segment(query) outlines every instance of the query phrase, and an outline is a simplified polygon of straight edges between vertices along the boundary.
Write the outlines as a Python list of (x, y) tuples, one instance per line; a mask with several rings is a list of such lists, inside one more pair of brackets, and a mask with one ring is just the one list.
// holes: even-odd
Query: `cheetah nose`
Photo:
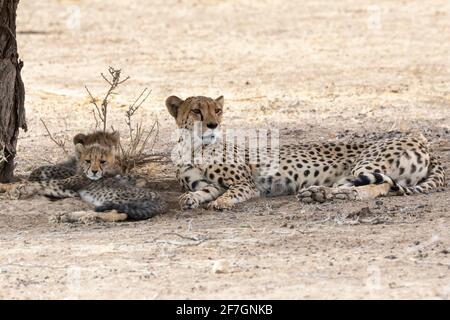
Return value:
[(207, 127), (211, 129), (215, 129), (218, 125), (217, 123), (209, 123), (208, 122)]
[(93, 171), (95, 170), (93, 170), (91, 171), (94, 176), (98, 173), (98, 170)]

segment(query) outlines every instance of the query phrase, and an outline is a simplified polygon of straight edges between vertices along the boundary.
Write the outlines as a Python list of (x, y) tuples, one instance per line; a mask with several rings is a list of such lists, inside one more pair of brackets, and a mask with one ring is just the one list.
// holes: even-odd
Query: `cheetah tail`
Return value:
[(388, 176), (380, 173), (364, 173), (358, 176), (353, 182), (356, 187), (371, 184), (379, 184), (387, 182), (391, 187), (390, 191), (400, 195), (404, 194), (408, 195), (416, 193), (428, 193), (442, 189), (445, 184), (445, 175), (444, 170), (440, 162), (439, 158), (435, 156), (431, 156), (427, 177), (415, 186), (408, 187), (398, 184), (395, 180)]
[(116, 210), (127, 214), (127, 219), (132, 220), (143, 220), (148, 219), (158, 214), (164, 213), (166, 211), (167, 207), (164, 201), (157, 199), (152, 201), (144, 200), (137, 200), (131, 201), (124, 203), (115, 203), (109, 202), (95, 208), (95, 211), (100, 212), (111, 210)]
[(427, 177), (423, 180), (416, 186), (410, 188), (414, 189), (414, 193), (428, 193), (441, 190), (445, 185), (445, 172), (443, 167), (438, 156), (434, 155), (430, 155), (430, 163), (428, 167), (428, 173)]

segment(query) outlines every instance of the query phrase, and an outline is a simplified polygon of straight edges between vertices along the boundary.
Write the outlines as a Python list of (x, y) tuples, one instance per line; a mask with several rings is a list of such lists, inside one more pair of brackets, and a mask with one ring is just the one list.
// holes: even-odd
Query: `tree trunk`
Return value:
[(0, 0), (0, 182), (11, 182), (13, 178), (14, 164), (19, 128), (27, 130), (25, 115), (24, 100), (25, 92), (23, 83), (20, 74), (23, 63), (19, 58), (17, 51), (16, 32), (16, 12), (19, 0)]

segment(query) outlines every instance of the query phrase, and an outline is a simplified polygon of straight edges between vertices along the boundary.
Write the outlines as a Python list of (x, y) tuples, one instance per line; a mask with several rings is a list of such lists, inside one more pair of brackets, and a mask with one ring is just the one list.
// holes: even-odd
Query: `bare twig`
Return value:
[(147, 147), (152, 151), (159, 135), (159, 122), (157, 118), (148, 131), (144, 127), (142, 121), (134, 125), (133, 117), (137, 114), (136, 113), (150, 95), (151, 91), (145, 88), (128, 108), (125, 114), (125, 122), (128, 128), (128, 144), (126, 148), (121, 142), (119, 145), (119, 163), (124, 173), (128, 173), (129, 172), (138, 165), (141, 165), (147, 162), (153, 162), (162, 160), (165, 155), (159, 154), (145, 154), (144, 152)]
[(66, 142), (62, 139), (58, 139), (51, 133), (46, 124), (44, 120), (41, 118), (40, 120), (42, 123), (50, 138), (52, 142), (54, 142), (58, 147), (62, 149), (62, 150), (66, 156), (69, 156), (69, 152), (67, 150), (66, 146)]
[[(156, 237), (153, 241), (157, 243), (162, 243), (174, 245), (189, 246), (195, 246), (200, 244), (210, 239), (206, 237), (191, 237), (172, 232), (165, 232), (167, 233), (163, 233)], [(165, 235), (173, 235), (178, 237), (182, 239), (192, 241), (190, 242), (183, 242), (168, 240), (160, 240), (160, 238)]]
[(172, 232), (166, 232), (162, 233), (153, 240), (156, 240), (162, 237), (162, 236), (169, 235), (173, 235), (179, 237), (183, 239), (195, 241), (198, 241), (202, 239), (202, 238), (186, 236), (178, 233)]
[(95, 111), (93, 109), (92, 112), (95, 122), (95, 129), (93, 130), (97, 130), (99, 126), (99, 121)]
[(103, 129), (103, 132), (106, 132), (107, 127), (107, 123), (108, 105), (110, 96), (116, 94), (114, 91), (118, 86), (128, 80), (131, 77), (127, 77), (120, 81), (121, 74), (121, 70), (113, 68), (114, 67), (109, 67), (108, 70), (111, 81), (102, 73), (101, 74), (102, 77), (108, 84), (110, 86), (102, 101), (100, 105), (96, 102), (99, 101), (94, 97), (86, 85), (85, 88), (90, 97), (90, 101), (94, 108), (93, 113), (94, 111), (94, 118), (96, 122), (96, 129), (101, 121)]

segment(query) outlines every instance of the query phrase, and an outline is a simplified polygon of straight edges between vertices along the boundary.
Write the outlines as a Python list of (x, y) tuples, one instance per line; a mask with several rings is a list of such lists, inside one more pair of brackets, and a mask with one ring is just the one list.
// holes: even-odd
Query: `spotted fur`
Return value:
[[(82, 148), (89, 148), (92, 146), (98, 146), (102, 148), (98, 150), (104, 150), (104, 153), (107, 157), (108, 163), (99, 168), (93, 169), (101, 172), (98, 174), (103, 175), (103, 166), (111, 174), (113, 170), (116, 171), (115, 160), (115, 154), (119, 143), (120, 137), (118, 132), (114, 132), (110, 133), (101, 131), (97, 131), (90, 134), (77, 134), (73, 139), (73, 143), (75, 147), (75, 156), (64, 162), (53, 165), (42, 166), (32, 171), (28, 179), (30, 181), (38, 181), (54, 179), (63, 179), (68, 178), (76, 174), (78, 169), (77, 167), (82, 153)], [(114, 159), (108, 159), (109, 156), (114, 157)], [(81, 159), (81, 163), (83, 166), (83, 159)]]
[[(232, 149), (233, 159), (225, 162), (217, 161), (210, 163), (181, 163), (177, 165), (177, 179), (186, 192), (178, 199), (182, 209), (196, 208), (203, 204), (210, 208), (219, 210), (232, 207), (237, 203), (262, 195), (273, 196), (285, 194), (297, 194), (298, 199), (303, 202), (322, 201), (336, 199), (366, 199), (388, 194), (408, 195), (414, 193), (426, 193), (438, 190), (444, 186), (445, 180), (444, 170), (436, 156), (430, 154), (425, 137), (419, 135), (407, 135), (402, 137), (356, 143), (333, 142), (287, 145), (279, 148), (279, 158), (275, 166), (272, 158), (266, 157), (262, 154), (258, 154), (256, 163), (251, 163), (248, 148), (243, 156)], [(176, 119), (177, 127), (192, 130), (195, 121), (202, 121), (202, 140), (207, 142), (201, 145), (201, 152), (207, 154), (221, 147), (226, 155), (226, 145), (222, 146), (216, 141), (219, 134), (223, 110), (223, 97), (216, 99), (204, 97), (191, 97), (185, 100), (172, 96), (165, 101), (170, 114)]]
[[(101, 212), (109, 210), (115, 210), (127, 214), (127, 218), (133, 220), (147, 219), (166, 210), (166, 205), (158, 193), (131, 185), (130, 180), (123, 177), (114, 175), (116, 167), (115, 160), (115, 149), (118, 143), (118, 135), (114, 133), (95, 133), (91, 135), (76, 136), (74, 140), (76, 151), (76, 171), (67, 170), (60, 174), (60, 167), (43, 169), (32, 177), (43, 177), (45, 178), (18, 185), (17, 188), (21, 196), (28, 196), (39, 194), (55, 198), (78, 197), (85, 201), (94, 205), (96, 211)], [(73, 173), (67, 177), (63, 175)]]

